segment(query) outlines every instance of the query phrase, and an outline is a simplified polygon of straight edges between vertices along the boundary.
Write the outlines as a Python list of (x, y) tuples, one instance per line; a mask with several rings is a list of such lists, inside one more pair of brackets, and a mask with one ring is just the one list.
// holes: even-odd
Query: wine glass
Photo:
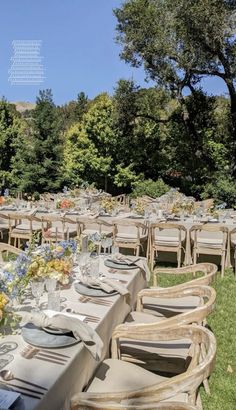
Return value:
[(35, 309), (32, 309), (36, 312), (38, 312), (40, 311), (39, 306), (40, 297), (42, 296), (44, 289), (44, 281), (32, 281), (31, 284), (31, 290), (32, 294), (35, 298), (35, 305), (36, 303)]
[(111, 249), (112, 243), (113, 243), (112, 238), (108, 237), (104, 237), (106, 238), (102, 238), (101, 243), (101, 245), (104, 250), (104, 253), (105, 255), (108, 248), (108, 251), (110, 247)]

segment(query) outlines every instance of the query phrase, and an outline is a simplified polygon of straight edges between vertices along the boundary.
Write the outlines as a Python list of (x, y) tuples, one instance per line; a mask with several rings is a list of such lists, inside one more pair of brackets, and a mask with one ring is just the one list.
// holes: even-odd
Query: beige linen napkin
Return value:
[(102, 279), (89, 277), (87, 276), (88, 277), (83, 277), (82, 283), (89, 286), (99, 288), (103, 290), (107, 293), (111, 293), (115, 290), (116, 291), (122, 295), (127, 296), (125, 295), (130, 295), (130, 293), (127, 288), (122, 285), (117, 281), (106, 277), (104, 277), (100, 278)]
[(22, 314), (21, 327), (28, 323), (31, 323), (38, 327), (52, 327), (71, 331), (76, 339), (81, 340), (85, 347), (89, 350), (92, 355), (97, 361), (101, 360), (101, 356), (103, 345), (103, 343), (101, 339), (94, 329), (93, 330), (90, 326), (76, 318), (69, 317), (59, 313), (52, 317), (47, 316), (45, 313), (41, 312), (37, 313), (26, 312)]
[(146, 280), (149, 281), (151, 276), (150, 272), (146, 259), (138, 257), (137, 258), (131, 257), (125, 255), (119, 254), (114, 254), (112, 260), (115, 262), (120, 263), (124, 263), (128, 265), (134, 265), (138, 267), (143, 271), (144, 271), (146, 276)]

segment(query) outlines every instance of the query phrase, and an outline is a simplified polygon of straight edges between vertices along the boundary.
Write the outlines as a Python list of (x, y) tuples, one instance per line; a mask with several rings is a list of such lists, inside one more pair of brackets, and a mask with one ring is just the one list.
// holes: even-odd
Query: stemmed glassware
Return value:
[(104, 251), (104, 254), (108, 253), (107, 252), (107, 248), (109, 252), (109, 250), (112, 246), (113, 240), (112, 242), (112, 238), (108, 237), (104, 237), (106, 238), (102, 238), (101, 241), (101, 245)]
[(31, 284), (31, 290), (32, 294), (35, 298), (35, 307), (34, 311), (37, 312), (41, 311), (40, 310), (39, 307), (40, 297), (42, 296), (44, 289), (44, 281), (42, 280), (43, 281), (37, 280), (39, 281), (32, 281)]

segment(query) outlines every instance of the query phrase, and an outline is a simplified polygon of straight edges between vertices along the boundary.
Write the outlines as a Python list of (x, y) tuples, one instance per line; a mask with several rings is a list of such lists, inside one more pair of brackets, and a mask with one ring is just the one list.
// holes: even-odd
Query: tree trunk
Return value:
[(232, 173), (234, 178), (236, 178), (236, 92), (232, 79), (226, 79), (226, 84), (229, 92), (230, 98), (231, 117), (232, 125), (232, 149), (233, 153), (232, 158), (233, 156), (233, 162)]

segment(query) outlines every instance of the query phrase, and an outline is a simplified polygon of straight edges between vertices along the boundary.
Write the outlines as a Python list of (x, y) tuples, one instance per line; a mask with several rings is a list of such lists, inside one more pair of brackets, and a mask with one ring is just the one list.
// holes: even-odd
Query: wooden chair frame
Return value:
[[(118, 326), (113, 333), (112, 344), (112, 358), (117, 359), (121, 356), (119, 339), (146, 341), (174, 341), (187, 339), (192, 341), (192, 359), (188, 368), (185, 372), (159, 383), (137, 390), (121, 392), (108, 392), (104, 393), (82, 392), (75, 395), (71, 401), (71, 410), (81, 409), (85, 403), (89, 400), (91, 404), (102, 404), (104, 409), (111, 409), (114, 404), (119, 405), (118, 409), (132, 409), (131, 405), (137, 409), (141, 409), (144, 405), (152, 407), (153, 403), (158, 403), (175, 397), (179, 393), (187, 393), (188, 397), (188, 404), (193, 405), (199, 404), (199, 408), (202, 408), (198, 389), (204, 379), (208, 378), (213, 370), (216, 356), (216, 341), (213, 333), (207, 329), (200, 326), (192, 325), (173, 328), (163, 328), (160, 332), (157, 329), (147, 330), (144, 325), (139, 325), (139, 329), (129, 326), (125, 328)], [(204, 346), (205, 355), (202, 354), (201, 346)], [(125, 404), (122, 404), (122, 400), (125, 400)]]
[(235, 233), (236, 235), (236, 228), (234, 228), (234, 229), (230, 231), (230, 244), (232, 249), (233, 247), (234, 253), (234, 273), (236, 279), (236, 246), (232, 241), (232, 237)]
[[(114, 246), (116, 247), (129, 249), (133, 249), (137, 257), (140, 253), (140, 247), (143, 251), (144, 250), (144, 246), (143, 246), (145, 242), (148, 238), (148, 227), (144, 224), (140, 222), (124, 219), (114, 222), (114, 231), (113, 235), (114, 241)], [(119, 237), (119, 227), (122, 227), (120, 226), (124, 226), (136, 228), (137, 237), (134, 239), (129, 240), (129, 238), (128, 237), (123, 239), (122, 237), (122, 233), (121, 232), (121, 237)]]
[[(213, 255), (217, 255), (221, 256), (221, 275), (223, 278), (224, 274), (227, 248), (227, 244), (229, 233), (228, 227), (215, 225), (208, 224), (202, 225), (193, 225), (190, 231), (190, 238), (193, 242), (193, 263), (196, 264), (197, 262), (197, 255), (202, 254)], [(210, 246), (202, 245), (198, 241), (198, 234), (202, 232), (202, 231), (207, 232), (211, 232), (222, 233), (222, 247), (214, 248)], [(191, 236), (192, 232), (194, 235), (194, 239), (192, 240)]]
[[(40, 232), (42, 229), (42, 227), (34, 229), (33, 223), (36, 222), (41, 224), (41, 218), (36, 217), (34, 214), (36, 211), (35, 209), (34, 213), (29, 214), (29, 215), (22, 213), (17, 212), (8, 215), (9, 225), (8, 242), (11, 246), (11, 240), (14, 239), (14, 246), (20, 248), (21, 242), (21, 240), (26, 240), (31, 241), (35, 232)], [(29, 229), (26, 229), (24, 233), (20, 230), (18, 233), (17, 231), (17, 226), (21, 224), (23, 219), (24, 220), (28, 222), (29, 222)], [(12, 220), (16, 222), (13, 224), (11, 223)]]
[(153, 285), (156, 286), (158, 285), (158, 275), (162, 273), (177, 275), (181, 275), (189, 273), (192, 273), (193, 278), (198, 271), (204, 273), (204, 276), (197, 278), (191, 280), (175, 286), (176, 287), (180, 288), (188, 286), (197, 285), (209, 285), (212, 283), (216, 276), (218, 269), (217, 265), (210, 263), (198, 263), (200, 264), (190, 265), (179, 268), (155, 268), (153, 272)]
[[(80, 236), (80, 225), (78, 219), (75, 220), (68, 217), (64, 215), (64, 216), (47, 215), (41, 218), (42, 226), (42, 243), (47, 242), (51, 243), (53, 242), (57, 243), (59, 241), (64, 240), (68, 240), (71, 238)], [(55, 227), (55, 234), (47, 236), (47, 234), (46, 234), (52, 227), (53, 222), (60, 222), (61, 224), (61, 230), (57, 227)], [(76, 235), (70, 235), (69, 226), (66, 226), (66, 224), (75, 225), (76, 227), (75, 232), (76, 230)]]
[[(154, 262), (155, 256), (158, 251), (173, 252), (177, 253), (177, 260), (178, 268), (180, 267), (183, 247), (183, 243), (186, 239), (187, 231), (185, 227), (181, 224), (167, 223), (163, 223), (155, 223), (150, 225), (149, 234), (149, 243), (150, 261), (151, 271), (154, 267)], [(172, 230), (174, 229), (178, 231), (178, 245), (174, 245), (170, 243), (170, 245), (161, 244), (157, 244), (156, 237), (156, 230), (160, 231), (167, 230)], [(182, 239), (182, 233), (184, 233), (184, 239)]]
[(22, 253), (22, 249), (21, 251), (20, 249), (8, 244), (4, 243), (1, 242), (0, 245), (0, 264), (4, 262), (3, 259), (3, 252), (12, 253), (16, 255), (20, 255), (18, 254)]

